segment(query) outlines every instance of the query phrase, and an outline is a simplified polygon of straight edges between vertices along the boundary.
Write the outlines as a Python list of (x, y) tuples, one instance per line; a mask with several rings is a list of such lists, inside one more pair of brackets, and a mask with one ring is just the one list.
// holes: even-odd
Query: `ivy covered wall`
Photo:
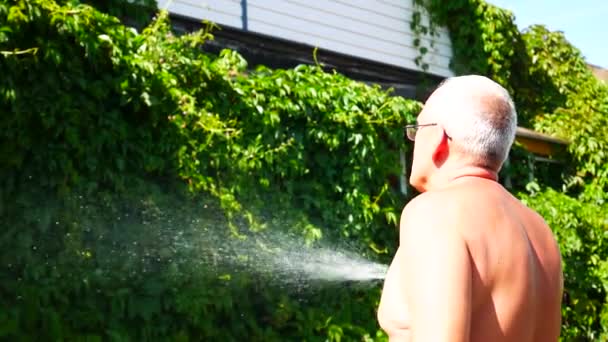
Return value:
[[(237, 246), (248, 241), (262, 249), (269, 247), (255, 241), (266, 232), (279, 231), (295, 235), (303, 247), (338, 241), (356, 246), (364, 257), (387, 263), (396, 249), (398, 215), (405, 202), (394, 179), (400, 173), (399, 150), (412, 148), (403, 141), (402, 126), (417, 115), (421, 104), (310, 65), (286, 70), (248, 69), (246, 61), (234, 51), (224, 50), (219, 56), (202, 53), (199, 47), (212, 36), (205, 30), (177, 37), (172, 33), (165, 13), (142, 30), (131, 29), (112, 16), (72, 1), (37, 0), (33, 1), (0, 1), (0, 128), (0, 219), (3, 223), (0, 244), (0, 338), (29, 340), (45, 336), (52, 340), (210, 340), (307, 341), (386, 340), (376, 323), (375, 311), (380, 291), (379, 284), (361, 288), (337, 284), (318, 289), (304, 300), (286, 289), (272, 286), (268, 275), (251, 276)], [(537, 25), (519, 33), (513, 22), (513, 14), (478, 0), (418, 1), (420, 8), (430, 11), (434, 24), (448, 26), (454, 48), (453, 70), (459, 73), (479, 73), (493, 78), (513, 92), (522, 125), (571, 140), (563, 167), (551, 169), (531, 183), (519, 175), (527, 173), (526, 153), (517, 147), (513, 153), (514, 193), (544, 216), (560, 242), (566, 277), (562, 337), (564, 341), (608, 339), (607, 147), (608, 89), (590, 74), (580, 54), (563, 36)], [(120, 3), (90, 2), (102, 10), (148, 22), (150, 13)], [(204, 261), (217, 259), (219, 246), (227, 248), (237, 262), (220, 269)]]
[(375, 319), (381, 284), (377, 282), (361, 287), (340, 283), (309, 289), (304, 281), (282, 288), (283, 272), (253, 272), (251, 255), (279, 253), (295, 244), (273, 245), (264, 236), (278, 232), (289, 235), (300, 250), (325, 244), (350, 245), (364, 257), (387, 263), (395, 249), (397, 216), (405, 201), (393, 181), (401, 170), (398, 151), (404, 147), (402, 126), (413, 119), (421, 105), (311, 65), (287, 70), (247, 69), (247, 62), (234, 51), (224, 50), (219, 56), (202, 53), (200, 47), (211, 36), (205, 30), (177, 37), (172, 32), (165, 12), (141, 32), (123, 25), (118, 19), (85, 5), (38, 0), (0, 3), (0, 112), (0, 221), (4, 223), (0, 238), (0, 338), (10, 340), (148, 340), (281, 341), (288, 340), (331, 341), (383, 338)]

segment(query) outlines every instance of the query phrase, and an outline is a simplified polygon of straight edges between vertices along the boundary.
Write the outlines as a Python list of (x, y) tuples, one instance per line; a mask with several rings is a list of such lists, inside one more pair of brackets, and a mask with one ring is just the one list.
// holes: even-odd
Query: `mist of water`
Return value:
[[(248, 262), (246, 271), (265, 276), (276, 283), (284, 283), (328, 282), (355, 281), (360, 282), (384, 279), (387, 269), (386, 265), (368, 260), (357, 253), (354, 248), (342, 246), (320, 244), (313, 247), (305, 246), (303, 238), (274, 231), (262, 234), (253, 240), (234, 246)], [(259, 249), (259, 245), (270, 246), (267, 251)], [(229, 257), (224, 260), (228, 264), (235, 261)]]
[[(312, 246), (305, 245), (304, 238), (295, 234), (290, 234), (274, 229), (269, 231), (254, 233), (245, 239), (225, 238), (217, 235), (212, 229), (199, 236), (200, 241), (190, 240), (179, 245), (182, 251), (187, 250), (198, 256), (193, 258), (194, 263), (204, 268), (204, 272), (212, 273), (221, 278), (226, 275), (243, 274), (260, 278), (270, 285), (287, 288), (300, 289), (312, 286), (318, 286), (326, 283), (353, 282), (373, 284), (373, 281), (384, 279), (387, 269), (386, 265), (367, 259), (353, 247), (346, 244), (325, 244), (319, 241)], [(197, 254), (196, 250), (203, 251)]]
[[(149, 204), (145, 198), (139, 203), (127, 203), (119, 210), (105, 208), (97, 202), (84, 199), (78, 199), (82, 213), (76, 222), (70, 224), (78, 229), (65, 232), (64, 241), (79, 247), (80, 252), (94, 259), (98, 276), (118, 276), (124, 281), (144, 277), (152, 273), (170, 274), (176, 277), (198, 274), (210, 278), (226, 280), (237, 274), (260, 279), (266, 284), (292, 288), (323, 285), (327, 283), (352, 282), (372, 284), (377, 280), (383, 280), (388, 266), (364, 258), (360, 248), (354, 248), (345, 241), (331, 244), (322, 239), (310, 245), (306, 244), (301, 232), (291, 229), (292, 221), (281, 219), (281, 215), (268, 218), (265, 231), (253, 233), (244, 227), (239, 227), (243, 236), (234, 237), (221, 210), (206, 205), (198, 206), (194, 209), (186, 204), (170, 201)], [(47, 220), (50, 227), (58, 227), (64, 224), (50, 215), (40, 215), (39, 221)]]

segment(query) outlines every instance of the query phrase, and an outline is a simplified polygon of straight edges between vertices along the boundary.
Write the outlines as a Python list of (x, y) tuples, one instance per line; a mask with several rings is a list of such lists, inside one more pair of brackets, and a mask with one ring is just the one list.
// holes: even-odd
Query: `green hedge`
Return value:
[[(0, 111), (0, 218), (4, 224), (0, 242), (0, 338), (32, 341), (41, 335), (53, 340), (326, 340), (384, 339), (374, 317), (381, 285), (284, 283), (275, 279), (287, 275), (270, 273), (255, 267), (249, 248), (264, 248), (278, 230), (300, 245), (314, 247), (343, 242), (367, 258), (387, 262), (395, 250), (398, 214), (406, 199), (398, 192), (399, 150), (405, 148), (401, 127), (415, 116), (421, 105), (314, 66), (300, 66), (291, 70), (247, 69), (246, 61), (233, 51), (223, 51), (219, 57), (203, 53), (199, 47), (212, 37), (205, 30), (182, 36), (173, 36), (165, 13), (140, 33), (85, 5), (40, 0), (0, 2)], [(286, 246), (270, 246), (269, 255)]]
[(601, 189), (589, 187), (587, 193), (574, 198), (558, 191), (547, 189), (541, 191), (533, 190), (531, 194), (520, 194), (520, 198), (528, 205), (536, 209), (553, 229), (560, 246), (564, 267), (565, 294), (562, 309), (562, 329), (561, 340), (566, 341), (604, 341), (608, 339), (608, 304), (608, 237), (608, 204), (605, 200), (605, 195)]
[[(0, 237), (0, 338), (12, 340), (134, 340), (387, 340), (376, 324), (375, 310), (380, 292), (379, 284), (329, 283), (319, 287), (264, 263), (292, 247), (349, 246), (365, 257), (387, 263), (396, 249), (398, 213), (407, 200), (398, 192), (399, 150), (407, 150), (400, 128), (420, 110), (420, 105), (315, 66), (300, 66), (291, 70), (249, 69), (244, 59), (229, 49), (216, 56), (203, 53), (200, 47), (211, 36), (206, 30), (178, 37), (172, 34), (164, 13), (140, 33), (108, 15), (70, 1), (0, 1), (0, 220), (5, 224)], [(608, 249), (606, 161), (608, 89), (592, 77), (579, 53), (561, 35), (536, 26), (523, 33), (516, 31), (511, 14), (478, 0), (432, 1), (426, 4), (438, 22), (452, 17), (450, 32), (454, 47), (454, 69), (460, 73), (476, 72), (491, 76), (513, 91), (523, 122), (572, 140), (566, 167), (549, 171), (530, 184), (521, 180), (527, 175), (526, 153), (516, 148), (510, 171), (519, 197), (542, 214), (553, 229), (563, 252), (566, 283), (562, 340), (603, 340), (607, 338)], [(114, 13), (147, 19), (141, 8), (90, 1)]]

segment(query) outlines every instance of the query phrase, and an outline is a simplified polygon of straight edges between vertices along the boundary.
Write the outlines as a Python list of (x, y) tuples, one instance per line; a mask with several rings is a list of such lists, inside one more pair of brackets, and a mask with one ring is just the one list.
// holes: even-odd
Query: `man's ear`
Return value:
[(437, 134), (434, 137), (434, 142), (433, 140), (434, 147), (432, 157), (434, 164), (438, 167), (442, 165), (447, 159), (449, 155), (449, 141), (448, 143), (449, 138), (446, 133), (444, 129), (440, 126), (441, 130), (437, 130)]

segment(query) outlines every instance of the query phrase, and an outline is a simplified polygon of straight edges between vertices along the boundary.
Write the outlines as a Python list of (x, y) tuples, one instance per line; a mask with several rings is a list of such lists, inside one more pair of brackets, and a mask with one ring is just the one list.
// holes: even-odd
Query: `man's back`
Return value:
[(475, 179), (446, 190), (446, 196), (459, 198), (461, 221), (471, 223), (461, 226), (463, 236), (468, 246), (473, 266), (471, 341), (554, 341), (558, 339), (561, 321), (561, 313), (560, 309), (562, 288), (561, 258), (558, 247), (549, 228), (540, 216), (519, 202), (495, 182)]
[[(551, 232), (540, 216), (519, 202), (494, 181), (472, 177), (457, 180), (450, 187), (420, 195), (415, 201), (429, 203), (415, 204), (419, 216), (422, 207), (426, 215), (447, 215), (450, 227), (444, 228), (455, 230), (464, 241), (470, 257), (471, 292), (469, 341), (556, 341), (559, 335), (562, 282), (560, 253)], [(387, 277), (379, 314), (380, 323), (394, 341), (407, 341), (411, 322), (395, 319), (395, 317), (410, 317), (406, 297), (397, 293), (409, 290), (411, 280), (399, 270), (407, 261), (403, 260), (408, 253), (399, 251)]]

